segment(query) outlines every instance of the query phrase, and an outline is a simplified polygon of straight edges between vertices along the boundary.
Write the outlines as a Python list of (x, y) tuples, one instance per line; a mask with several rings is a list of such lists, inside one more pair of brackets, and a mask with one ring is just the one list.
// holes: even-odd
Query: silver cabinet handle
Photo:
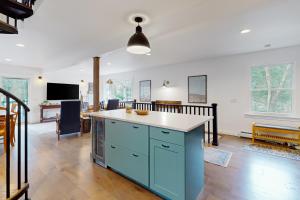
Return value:
[(112, 149), (116, 149), (116, 147), (112, 145), (111, 146)]
[(140, 156), (136, 154), (132, 154), (132, 156), (137, 157), (138, 157)]
[(140, 127), (136, 126), (133, 126), (134, 129), (138, 129)]
[(170, 132), (166, 131), (160, 131), (164, 134), (170, 134)]
[(113, 121), (110, 123), (115, 124), (117, 123)]

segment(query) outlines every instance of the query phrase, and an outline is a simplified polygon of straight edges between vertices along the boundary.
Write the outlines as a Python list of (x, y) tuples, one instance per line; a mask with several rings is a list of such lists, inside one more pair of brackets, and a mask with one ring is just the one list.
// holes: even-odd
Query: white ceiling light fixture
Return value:
[(109, 66), (113, 64), (110, 62), (108, 62), (107, 65), (109, 65)]
[(5, 58), (6, 63), (7, 62), (11, 62), (13, 60), (9, 58)]
[(239, 32), (242, 34), (246, 34), (251, 32), (251, 29), (244, 29)]
[(151, 53), (148, 53), (145, 55), (150, 56), (151, 56)]
[(142, 27), (140, 25), (141, 22), (143, 22), (143, 18), (138, 16), (136, 17), (135, 18), (135, 22), (139, 25), (136, 27), (136, 31), (134, 35), (132, 35), (128, 42), (127, 47), (127, 51), (133, 54), (146, 54), (151, 52), (150, 44), (147, 38), (143, 33), (142, 31)]
[(20, 43), (16, 44), (17, 47), (21, 47), (21, 48), (25, 47), (25, 45)]

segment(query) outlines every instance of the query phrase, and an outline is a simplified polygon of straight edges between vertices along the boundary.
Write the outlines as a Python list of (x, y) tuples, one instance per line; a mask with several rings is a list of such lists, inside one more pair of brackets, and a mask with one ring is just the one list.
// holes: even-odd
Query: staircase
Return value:
[[(10, 129), (11, 117), (11, 105), (10, 105), (12, 101), (16, 102), (18, 106), (17, 113), (17, 131), (16, 137), (17, 145), (15, 146), (17, 166), (15, 174), (18, 176), (14, 180), (11, 175), (12, 167), (13, 169), (11, 160), (13, 156), (11, 153), (11, 149), (10, 140), (11, 134), (6, 134), (5, 141), (6, 139), (6, 148), (4, 154), (5, 159), (1, 160), (1, 166), (5, 166), (5, 176), (0, 176), (0, 181), (1, 185), (0, 189), (4, 189), (5, 200), (18, 200), (24, 196), (24, 200), (29, 200), (28, 195), (29, 184), (28, 179), (28, 113), (30, 110), (25, 103), (24, 103), (19, 99), (1, 88), (0, 89), (0, 94), (5, 96), (6, 102), (6, 109), (5, 120), (6, 133), (11, 133)], [(23, 111), (25, 118), (24, 122), (23, 131), (22, 132), (21, 115)], [(2, 199), (2, 192), (0, 192), (0, 199)], [(2, 161), (6, 165), (2, 165)], [(1, 180), (5, 178), (5, 180)], [(12, 186), (16, 185), (16, 187)]]
[[(17, 34), (18, 32), (17, 25), (17, 21), (20, 20), (24, 20), (24, 19), (32, 16), (33, 15), (33, 11), (32, 7), (34, 4), (36, 0), (1, 0), (0, 3), (0, 13), (1, 13), (6, 17), (6, 21), (5, 22), (1, 20), (0, 21), (0, 34)], [(13, 25), (10, 24), (10, 19), (13, 19), (14, 21)]]

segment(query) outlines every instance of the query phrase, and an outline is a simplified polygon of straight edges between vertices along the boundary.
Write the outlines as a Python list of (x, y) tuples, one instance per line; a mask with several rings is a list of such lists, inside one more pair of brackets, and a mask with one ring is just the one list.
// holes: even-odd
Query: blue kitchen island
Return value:
[(204, 136), (204, 123), (213, 119), (213, 117), (160, 112), (149, 112), (149, 115), (141, 116), (134, 113), (129, 114), (122, 110), (115, 110), (111, 111), (102, 111), (91, 114), (92, 120), (92, 157), (95, 162), (112, 169), (117, 172), (141, 185), (165, 199), (180, 200), (196, 200), (204, 185), (204, 144), (203, 140)]

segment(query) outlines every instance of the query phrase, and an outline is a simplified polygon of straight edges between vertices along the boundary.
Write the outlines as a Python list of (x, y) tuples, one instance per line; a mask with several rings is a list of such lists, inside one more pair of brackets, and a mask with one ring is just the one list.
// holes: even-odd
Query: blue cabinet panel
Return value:
[(139, 153), (130, 151), (127, 157), (128, 159), (128, 176), (134, 180), (144, 185), (149, 187), (149, 157)]
[(184, 148), (181, 146), (161, 141), (153, 139), (150, 140), (150, 189), (170, 199), (175, 200), (183, 200), (185, 197), (185, 165)]
[(128, 166), (127, 162), (123, 162), (127, 160), (126, 159), (127, 155), (123, 148), (114, 144), (107, 144), (106, 147), (107, 161), (107, 165), (116, 170), (124, 174), (127, 174), (128, 172)]
[(106, 134), (106, 140), (114, 144), (118, 144), (119, 145), (141, 153), (145, 155), (149, 155), (149, 147), (148, 143), (149, 139), (148, 126), (123, 122), (115, 120), (106, 120), (106, 132), (109, 134)]
[(185, 133), (177, 131), (166, 129), (155, 127), (150, 127), (150, 136), (151, 138), (159, 140), (164, 141), (171, 143), (176, 144), (183, 146), (184, 146), (184, 139)]

